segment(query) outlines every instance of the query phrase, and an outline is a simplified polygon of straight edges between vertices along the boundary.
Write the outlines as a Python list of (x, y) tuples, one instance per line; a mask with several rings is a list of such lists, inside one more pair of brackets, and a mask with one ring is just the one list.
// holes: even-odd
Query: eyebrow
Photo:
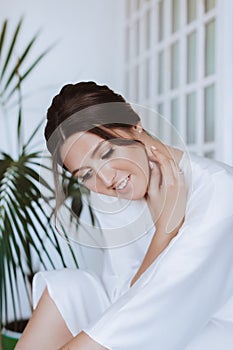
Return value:
[[(93, 159), (95, 155), (98, 151), (99, 149), (102, 145), (102, 144), (106, 142), (108, 140), (104, 140), (98, 143), (98, 144), (92, 152), (90, 157), (92, 158), (90, 159)], [(72, 176), (74, 176), (79, 170), (84, 169), (89, 167), (85, 166), (83, 167), (81, 167), (76, 169), (71, 172)]]

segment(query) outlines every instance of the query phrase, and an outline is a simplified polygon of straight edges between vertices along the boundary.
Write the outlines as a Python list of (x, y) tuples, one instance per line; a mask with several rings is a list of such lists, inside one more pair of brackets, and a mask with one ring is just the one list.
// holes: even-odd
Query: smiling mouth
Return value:
[(125, 188), (127, 186), (130, 176), (129, 176), (126, 178), (122, 181), (121, 181), (119, 185), (115, 187), (117, 188), (114, 189), (118, 190), (121, 190)]

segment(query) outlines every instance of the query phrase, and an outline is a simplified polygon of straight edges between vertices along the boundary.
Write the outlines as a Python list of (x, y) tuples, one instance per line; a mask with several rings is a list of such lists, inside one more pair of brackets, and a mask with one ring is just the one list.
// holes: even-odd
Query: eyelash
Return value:
[(81, 183), (83, 183), (87, 180), (88, 180), (89, 177), (90, 179), (91, 173), (90, 175), (91, 171), (90, 169), (89, 171), (80, 178)]
[(101, 159), (105, 159), (110, 157), (110, 155), (114, 152), (114, 148), (110, 148), (101, 158)]
[[(80, 178), (81, 183), (83, 183), (90, 178), (91, 174), (91, 170), (90, 170)], [(111, 147), (101, 158), (101, 159), (105, 159), (109, 158), (114, 151), (113, 147), (112, 149)]]

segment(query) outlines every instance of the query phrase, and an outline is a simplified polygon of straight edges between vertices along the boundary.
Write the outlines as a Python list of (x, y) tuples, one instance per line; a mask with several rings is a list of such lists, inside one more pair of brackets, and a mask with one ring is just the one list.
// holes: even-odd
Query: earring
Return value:
[(134, 126), (135, 130), (139, 133), (142, 133), (143, 129), (141, 126), (137, 125)]

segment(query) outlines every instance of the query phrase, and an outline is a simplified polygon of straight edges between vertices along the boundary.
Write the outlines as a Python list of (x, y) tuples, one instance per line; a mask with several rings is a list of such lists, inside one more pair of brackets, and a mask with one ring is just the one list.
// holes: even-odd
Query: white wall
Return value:
[[(122, 42), (121, 18), (123, 14), (121, 10), (122, 0), (42, 0), (38, 1), (22, 0), (0, 0), (0, 27), (5, 18), (9, 18), (9, 34), (13, 32), (20, 17), (24, 14), (24, 21), (18, 51), (22, 53), (22, 50), (36, 32), (41, 28), (41, 33), (30, 57), (30, 63), (45, 49), (52, 44), (56, 43), (55, 47), (38, 66), (33, 73), (25, 83), (24, 88), (24, 110), (23, 117), (25, 121), (25, 134), (29, 135), (30, 131), (35, 127), (38, 121), (45, 117), (46, 112), (52, 98), (65, 83), (72, 83), (83, 80), (93, 80), (100, 84), (106, 84), (118, 92), (122, 93)], [(0, 148), (14, 155), (16, 151), (15, 135), (17, 116), (13, 109), (8, 116), (7, 123), (0, 108)], [(44, 148), (43, 129), (38, 138)], [(28, 307), (24, 307), (26, 315), (30, 313)], [(9, 47), (5, 47), (5, 53)]]
[[(122, 33), (120, 29), (122, 12), (121, 7), (121, 1), (109, 0), (42, 0), (38, 1), (22, 0), (0, 0), (0, 24), (7, 17), (10, 21), (10, 27), (12, 32), (21, 15), (25, 16), (21, 39), (21, 51), (26, 42), (41, 28), (41, 34), (33, 52), (35, 57), (50, 45), (56, 43), (56, 45), (36, 69), (25, 85), (24, 91), (28, 97), (25, 101), (24, 117), (28, 120), (26, 132), (44, 116), (53, 96), (57, 93), (64, 84), (84, 80), (93, 80), (101, 84), (106, 84), (121, 93), (122, 85), (122, 41)], [(1, 127), (0, 148), (5, 147), (12, 135), (12, 125), (16, 123), (15, 115), (11, 115), (9, 124), (11, 132)], [(31, 55), (30, 61), (34, 60)]]

